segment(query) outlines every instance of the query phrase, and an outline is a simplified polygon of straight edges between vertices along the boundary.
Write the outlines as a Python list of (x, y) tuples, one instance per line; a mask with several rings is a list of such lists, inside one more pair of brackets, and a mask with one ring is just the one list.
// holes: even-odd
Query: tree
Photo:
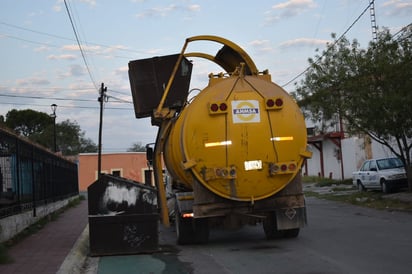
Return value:
[[(31, 110), (17, 110), (13, 109), (6, 114), (6, 119), (5, 124), (12, 129), (18, 134), (24, 136), (37, 143), (51, 150), (54, 150), (54, 120), (48, 114)], [(83, 132), (78, 124), (69, 120), (67, 120), (56, 124), (56, 145), (59, 151), (61, 151), (63, 155), (77, 155), (78, 153), (91, 152), (97, 152), (97, 147), (92, 140), (85, 137), (85, 132)]]
[(80, 153), (87, 152), (97, 152), (97, 146), (93, 143), (91, 139), (85, 138), (85, 132), (81, 130), (80, 126), (75, 122), (71, 122), (70, 120), (66, 120), (56, 125), (57, 146), (63, 155), (76, 155)]
[(137, 143), (133, 143), (131, 147), (126, 150), (129, 152), (144, 152), (146, 151), (146, 147), (141, 144), (143, 143), (139, 142), (135, 142)]
[(312, 113), (315, 118), (322, 117), (326, 120), (331, 120), (335, 115), (344, 122), (346, 131), (352, 134), (365, 134), (377, 142), (389, 148), (395, 155), (401, 159), (406, 167), (410, 191), (412, 191), (412, 165), (411, 161), (412, 139), (412, 116), (410, 110), (412, 103), (412, 41), (411, 30), (399, 39), (393, 39), (387, 29), (380, 33), (376, 42), (370, 42), (368, 49), (361, 49), (356, 39), (351, 43), (344, 37), (327, 46), (326, 50), (321, 55), (317, 55), (315, 60), (309, 59), (310, 67), (301, 83), (297, 86), (296, 95), (302, 107)]
[(23, 110), (19, 110), (13, 109), (6, 114), (6, 126), (14, 130), (18, 134), (27, 137), (34, 134), (41, 134), (49, 125), (53, 123), (53, 118), (48, 115), (48, 114), (36, 111), (29, 109)]

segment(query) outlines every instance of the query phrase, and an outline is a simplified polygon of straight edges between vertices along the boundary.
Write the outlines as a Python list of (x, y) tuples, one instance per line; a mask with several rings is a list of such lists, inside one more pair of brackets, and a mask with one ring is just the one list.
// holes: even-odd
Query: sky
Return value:
[[(289, 92), (293, 92), (295, 87), (293, 83), (302, 79), (298, 77), (308, 66), (308, 60), (326, 48), (326, 43), (331, 42), (331, 34), (335, 33), (338, 37), (344, 33), (349, 40), (357, 39), (365, 49), (372, 38), (372, 32), (369, 0), (260, 0), (256, 1), (220, 0), (66, 0), (0, 0), (0, 58), (2, 65), (0, 76), (0, 116), (13, 109), (30, 109), (51, 114), (51, 104), (56, 104), (57, 123), (67, 120), (77, 123), (88, 138), (98, 145), (100, 113), (98, 98), (101, 84), (107, 87), (108, 100), (104, 105), (102, 131), (102, 152), (124, 152), (135, 143), (143, 145), (154, 142), (158, 128), (151, 125), (150, 118), (136, 119), (133, 106), (128, 71), (128, 61), (180, 53), (186, 38), (199, 35), (213, 35), (222, 37), (236, 43), (248, 53), (260, 71), (268, 69), (272, 76), (272, 80)], [(376, 0), (374, 6), (377, 29), (388, 28), (393, 34), (412, 22), (412, 0)], [(208, 74), (222, 72), (221, 68), (207, 60), (194, 58), (190, 89), (203, 89), (207, 84)], [(221, 45), (208, 41), (197, 41), (189, 44), (187, 52), (197, 51), (214, 55)]]

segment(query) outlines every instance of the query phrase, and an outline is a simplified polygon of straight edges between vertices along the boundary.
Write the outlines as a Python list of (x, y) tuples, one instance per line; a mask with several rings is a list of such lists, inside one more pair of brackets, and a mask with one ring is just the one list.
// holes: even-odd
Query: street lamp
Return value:
[(57, 105), (55, 104), (51, 104), (52, 114), (50, 115), (53, 119), (54, 121), (54, 152), (57, 152), (56, 139), (56, 116), (57, 118), (56, 113)]

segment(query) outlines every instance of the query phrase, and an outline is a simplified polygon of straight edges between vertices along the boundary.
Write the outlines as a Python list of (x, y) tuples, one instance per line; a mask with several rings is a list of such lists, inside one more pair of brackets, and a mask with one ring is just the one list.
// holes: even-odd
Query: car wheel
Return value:
[(391, 189), (390, 187), (386, 181), (387, 180), (381, 179), (381, 184), (382, 192), (387, 193), (391, 193)]
[(363, 185), (359, 180), (357, 184), (358, 188), (358, 191), (361, 192), (365, 191), (365, 187)]

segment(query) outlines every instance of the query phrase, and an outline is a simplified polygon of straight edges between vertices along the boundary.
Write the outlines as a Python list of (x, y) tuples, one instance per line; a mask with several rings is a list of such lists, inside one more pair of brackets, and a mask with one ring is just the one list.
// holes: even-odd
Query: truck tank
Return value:
[(221, 197), (238, 201), (254, 201), (263, 199), (271, 196), (283, 189), (298, 173), (307, 154), (306, 149), (307, 144), (306, 129), (303, 116), (299, 108), (292, 98), (279, 86), (271, 82), (269, 74), (256, 75), (244, 75), (241, 67), (237, 72), (227, 77), (219, 76), (210, 78), (209, 85), (189, 104), (183, 109), (178, 118), (174, 120), (170, 133), (165, 144), (164, 157), (167, 168), (177, 182), (192, 191), (195, 180), (212, 192)]

